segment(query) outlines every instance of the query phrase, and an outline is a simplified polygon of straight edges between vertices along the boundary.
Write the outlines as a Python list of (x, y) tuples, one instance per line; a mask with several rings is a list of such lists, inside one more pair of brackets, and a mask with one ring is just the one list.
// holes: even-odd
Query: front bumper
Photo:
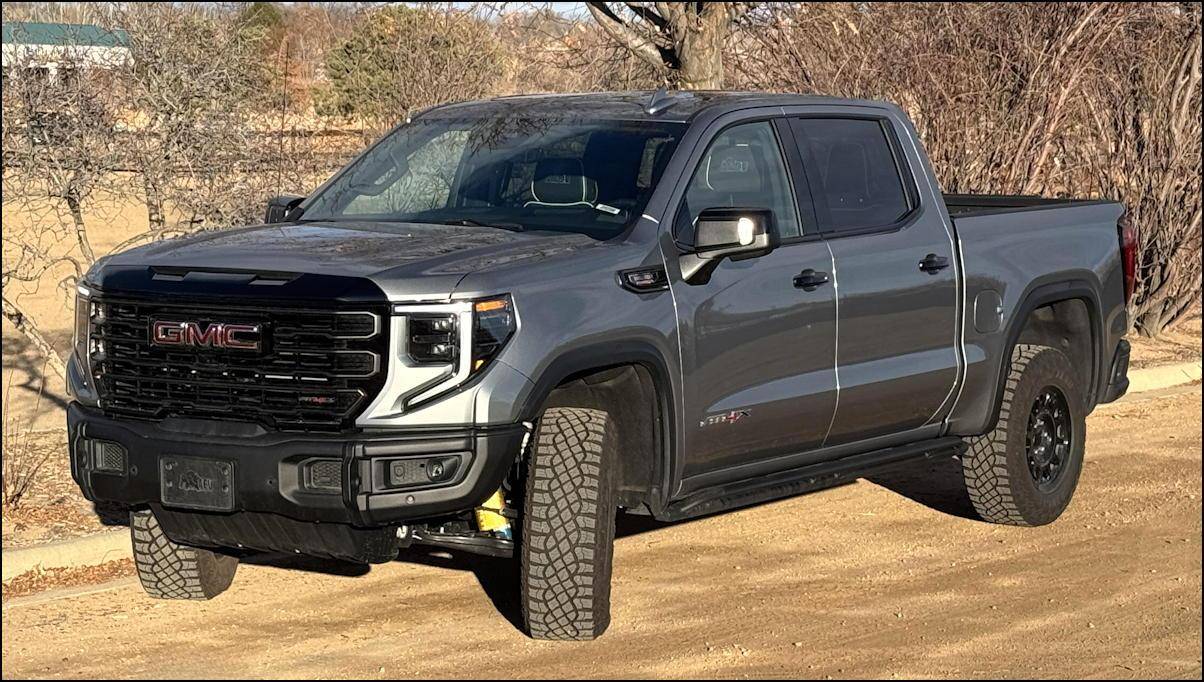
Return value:
[[(109, 419), (99, 411), (74, 403), (67, 408), (72, 476), (89, 500), (168, 508), (161, 496), (160, 457), (190, 457), (215, 460), (232, 465), (233, 512), (189, 511), (209, 517), (233, 517), (245, 512), (283, 516), (292, 521), (343, 524), (359, 528), (380, 528), (470, 510), (485, 501), (500, 486), (521, 448), (526, 431), (522, 425), (448, 430), (369, 432), (330, 434), (270, 432), (254, 424), (192, 419), (169, 419), (157, 422)], [(390, 487), (387, 463), (458, 454), (463, 459), (458, 472), (445, 483)], [(340, 461), (341, 480), (337, 491), (319, 491), (308, 487), (302, 466), (316, 458)], [(99, 465), (85, 439), (118, 443), (126, 452), (119, 470)]]

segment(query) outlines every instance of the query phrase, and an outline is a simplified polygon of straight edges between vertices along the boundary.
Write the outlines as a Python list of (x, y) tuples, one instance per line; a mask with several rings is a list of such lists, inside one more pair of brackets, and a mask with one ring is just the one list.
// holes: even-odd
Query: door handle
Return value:
[(919, 269), (929, 274), (934, 274), (948, 267), (950, 263), (948, 258), (930, 252), (924, 259), (919, 262)]
[(794, 277), (793, 283), (796, 288), (800, 288), (806, 291), (812, 291), (830, 281), (829, 275), (824, 272), (819, 272), (809, 268), (803, 271)]

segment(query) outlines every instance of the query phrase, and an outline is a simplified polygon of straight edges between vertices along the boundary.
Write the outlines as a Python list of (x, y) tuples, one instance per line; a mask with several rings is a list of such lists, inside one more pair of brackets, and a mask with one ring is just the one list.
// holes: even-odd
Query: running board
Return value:
[(669, 504), (657, 518), (663, 521), (679, 521), (811, 492), (854, 480), (883, 467), (914, 459), (929, 459), (941, 456), (961, 455), (967, 447), (960, 437), (943, 437), (836, 459), (781, 472), (702, 489)]

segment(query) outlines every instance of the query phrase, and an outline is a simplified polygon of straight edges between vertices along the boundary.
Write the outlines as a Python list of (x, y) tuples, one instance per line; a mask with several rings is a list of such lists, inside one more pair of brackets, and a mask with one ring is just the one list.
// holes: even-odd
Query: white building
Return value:
[(113, 68), (130, 60), (129, 39), (127, 32), (121, 29), (111, 30), (88, 24), (41, 23), (33, 22), (4, 22), (3, 26), (2, 59), (4, 79), (18, 78), (31, 72), (52, 79), (56, 78), (60, 70), (67, 68)]

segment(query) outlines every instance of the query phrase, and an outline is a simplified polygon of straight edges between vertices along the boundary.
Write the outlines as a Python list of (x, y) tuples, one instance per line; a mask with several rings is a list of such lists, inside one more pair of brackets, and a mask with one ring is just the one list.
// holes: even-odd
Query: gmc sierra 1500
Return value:
[(589, 639), (607, 628), (615, 510), (675, 521), (829, 486), (909, 458), (960, 456), (970, 498), (985, 521), (1021, 525), (1049, 524), (1069, 503), (1083, 463), (1085, 415), (1127, 388), (1126, 300), (1132, 291), (1134, 239), (1116, 202), (942, 194), (913, 128), (900, 109), (886, 103), (788, 95), (662, 92), (515, 97), (434, 107), (394, 130), (306, 198), (286, 196), (269, 201), (266, 224), (148, 245), (104, 258), (80, 281), (68, 411), (73, 475), (88, 499), (129, 504), (137, 570), (147, 593), (163, 598), (208, 599), (226, 589), (245, 550), (284, 551), (364, 562), (388, 561), (415, 542), (520, 560), (521, 603), (529, 634), (543, 639)]

